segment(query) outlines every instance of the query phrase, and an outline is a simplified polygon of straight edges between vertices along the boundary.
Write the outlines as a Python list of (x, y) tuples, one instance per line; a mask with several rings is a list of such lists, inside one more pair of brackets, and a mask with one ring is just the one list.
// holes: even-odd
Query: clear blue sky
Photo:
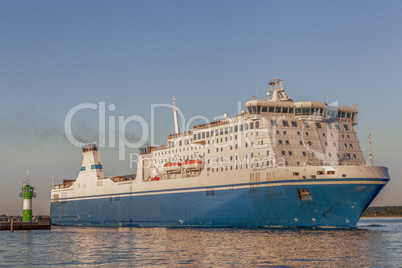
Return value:
[[(402, 1), (63, 1), (0, 1), (0, 184), (0, 214), (22, 214), (22, 201), (18, 195), (28, 167), (32, 183), (39, 195), (34, 202), (34, 214), (48, 214), (52, 174), (58, 183), (64, 178), (76, 178), (81, 162), (81, 151), (66, 140), (63, 127), (65, 116), (72, 107), (81, 103), (114, 103), (117, 109), (107, 115), (122, 116), (139, 115), (149, 120), (151, 103), (170, 103), (172, 94), (176, 93), (178, 105), (187, 118), (196, 115), (203, 115), (211, 119), (224, 113), (236, 114), (238, 101), (245, 102), (256, 94), (263, 98), (269, 77), (277, 76), (286, 79), (288, 92), (294, 100), (300, 100), (339, 101), (342, 106), (355, 103), (359, 113), (357, 130), (366, 154), (368, 132), (373, 134), (374, 164), (389, 166), (393, 179), (373, 204), (380, 205), (402, 205), (402, 173), (401, 156), (402, 119), (398, 111), (402, 97)], [(128, 161), (118, 161), (117, 149), (102, 149), (101, 154), (106, 175), (131, 173)], [(85, 139), (96, 137), (97, 115), (91, 110), (75, 116), (75, 131)], [(166, 135), (173, 132), (173, 123), (169, 109), (157, 112), (157, 141), (164, 144)]]

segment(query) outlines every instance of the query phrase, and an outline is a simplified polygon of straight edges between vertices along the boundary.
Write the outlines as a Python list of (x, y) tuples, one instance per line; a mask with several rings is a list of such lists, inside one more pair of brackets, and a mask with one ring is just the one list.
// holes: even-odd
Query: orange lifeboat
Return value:
[(179, 162), (166, 162), (168, 163), (164, 164), (164, 170), (170, 173), (177, 173), (181, 172), (181, 170), (182, 164)]
[(185, 161), (184, 162), (183, 167), (187, 169), (188, 170), (201, 170), (202, 168), (203, 161), (201, 160), (187, 160)]

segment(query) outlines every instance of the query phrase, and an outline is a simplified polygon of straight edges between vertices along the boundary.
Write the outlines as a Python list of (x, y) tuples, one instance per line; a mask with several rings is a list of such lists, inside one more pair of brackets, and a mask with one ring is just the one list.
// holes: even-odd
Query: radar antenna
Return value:
[(278, 78), (271, 78), (271, 80), (268, 84), (267, 95), (268, 99), (274, 101), (274, 102), (287, 101), (294, 101), (286, 94), (284, 85), (286, 82), (281, 79), (277, 77)]

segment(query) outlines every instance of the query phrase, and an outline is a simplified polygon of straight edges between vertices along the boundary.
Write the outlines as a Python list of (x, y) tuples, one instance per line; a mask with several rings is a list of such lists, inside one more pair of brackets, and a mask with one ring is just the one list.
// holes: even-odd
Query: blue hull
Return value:
[[(174, 193), (155, 193), (147, 195), (123, 194), (118, 198), (104, 197), (100, 196), (95, 199), (76, 200), (72, 199), (61, 200), (57, 203), (51, 203), (50, 213), (53, 224), (69, 226), (103, 226), (174, 227), (194, 226), (201, 227), (332, 227), (351, 228), (355, 227), (360, 217), (364, 211), (384, 186), (388, 179), (356, 179), (350, 180), (341, 179), (337, 180), (328, 180), (328, 184), (313, 184), (319, 180), (311, 180), (312, 184), (301, 183), (300, 185), (293, 185), (301, 181), (283, 181), (248, 184), (244, 188), (236, 189), (228, 189), (223, 187), (215, 187), (213, 191), (208, 191), (204, 188), (199, 188), (199, 191)], [(300, 189), (307, 189), (309, 196), (300, 196)], [(370, 180), (371, 184), (361, 184), (362, 180), (366, 181)]]

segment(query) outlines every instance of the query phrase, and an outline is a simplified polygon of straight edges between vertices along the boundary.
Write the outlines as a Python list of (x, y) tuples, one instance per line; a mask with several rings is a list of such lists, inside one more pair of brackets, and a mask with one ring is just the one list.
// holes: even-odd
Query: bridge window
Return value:
[(289, 107), (289, 113), (292, 114), (294, 113), (294, 108), (293, 107)]
[(292, 125), (292, 127), (297, 127), (298, 126), (296, 121), (291, 121)]
[(272, 113), (275, 111), (275, 107), (271, 106), (269, 106), (269, 112)]
[(268, 107), (266, 106), (262, 106), (262, 112), (267, 112), (268, 111)]
[(102, 169), (102, 165), (96, 164), (95, 165), (91, 165), (91, 169)]
[(275, 113), (281, 113), (281, 108), (283, 107), (275, 107)]
[(288, 107), (282, 107), (282, 113), (288, 113)]

